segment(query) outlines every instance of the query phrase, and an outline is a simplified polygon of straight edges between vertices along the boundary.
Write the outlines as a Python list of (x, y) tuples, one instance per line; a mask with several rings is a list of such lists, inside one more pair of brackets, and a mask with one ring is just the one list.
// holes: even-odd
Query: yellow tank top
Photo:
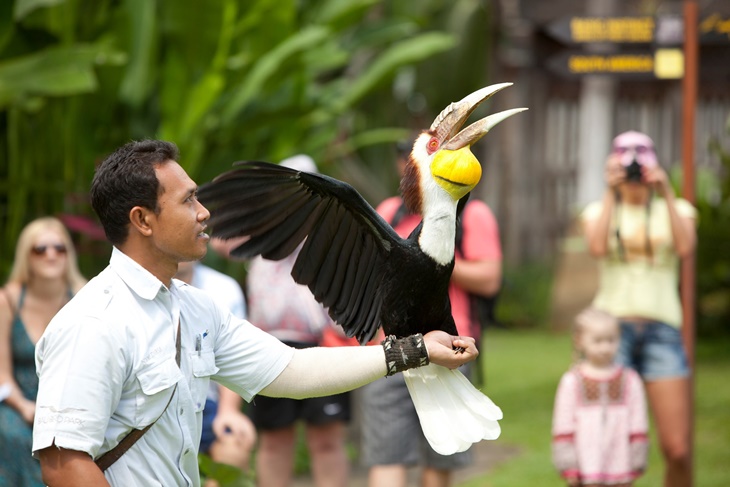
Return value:
[[(629, 316), (639, 316), (663, 322), (678, 328), (682, 325), (682, 312), (678, 286), (679, 280), (679, 259), (674, 250), (673, 241), (668, 210), (664, 199), (656, 198), (651, 200), (650, 207), (640, 205), (618, 204), (614, 210), (609, 237), (609, 255), (599, 260), (599, 288), (592, 305), (618, 317)], [(676, 199), (676, 208), (679, 216), (697, 219), (696, 209), (684, 199)], [(589, 204), (581, 215), (584, 222), (598, 218), (602, 208), (602, 201)]]

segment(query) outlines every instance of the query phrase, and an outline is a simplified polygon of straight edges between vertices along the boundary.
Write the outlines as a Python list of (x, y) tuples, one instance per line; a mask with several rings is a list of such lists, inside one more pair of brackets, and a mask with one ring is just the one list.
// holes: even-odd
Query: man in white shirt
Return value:
[[(211, 215), (196, 199), (197, 187), (177, 162), (177, 147), (161, 140), (126, 143), (101, 163), (92, 182), (91, 201), (114, 248), (109, 266), (90, 282), (56, 315), (37, 345), (36, 362), (40, 382), (34, 428), (33, 453), (40, 460), (44, 481), (51, 487), (103, 485), (196, 486), (200, 484), (197, 461), (203, 406), (211, 377), (249, 401), (256, 395), (297, 398), (334, 394), (352, 389), (386, 375), (386, 351), (381, 347), (310, 348), (296, 351), (245, 321), (235, 317), (203, 292), (174, 279), (180, 262), (201, 259), (207, 250), (206, 222)], [(473, 339), (454, 337), (442, 332), (430, 332), (421, 339), (417, 336), (401, 339), (406, 352), (398, 370), (413, 367), (427, 356), (430, 361), (453, 369), (479, 355)], [(140, 430), (153, 425), (104, 472), (95, 462), (112, 450), (133, 430)], [(464, 354), (454, 354), (453, 347), (465, 347)]]

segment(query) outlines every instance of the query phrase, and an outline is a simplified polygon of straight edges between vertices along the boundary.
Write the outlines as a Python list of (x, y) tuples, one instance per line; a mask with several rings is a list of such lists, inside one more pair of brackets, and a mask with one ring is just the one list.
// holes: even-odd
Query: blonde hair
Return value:
[(42, 233), (49, 230), (54, 232), (60, 237), (67, 249), (67, 257), (65, 271), (65, 279), (72, 290), (76, 292), (86, 283), (86, 279), (82, 276), (78, 268), (77, 258), (74, 246), (69, 233), (61, 221), (54, 217), (42, 217), (34, 220), (25, 226), (17, 240), (13, 265), (8, 280), (22, 285), (28, 283), (31, 277), (30, 270), (30, 254), (35, 240)]
[(574, 319), (573, 334), (573, 341), (574, 361), (577, 362), (582, 358), (580, 350), (577, 347), (577, 340), (579, 336), (585, 329), (593, 324), (600, 323), (611, 324), (617, 327), (619, 326), (619, 322), (617, 318), (611, 314), (593, 307), (588, 307), (579, 313)]

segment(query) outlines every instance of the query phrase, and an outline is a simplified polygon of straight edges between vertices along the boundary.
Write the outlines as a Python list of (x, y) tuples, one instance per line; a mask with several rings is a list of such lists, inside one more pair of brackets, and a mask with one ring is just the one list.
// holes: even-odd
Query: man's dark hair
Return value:
[(123, 244), (128, 237), (129, 212), (133, 207), (138, 206), (150, 209), (157, 213), (159, 209), (157, 203), (159, 184), (155, 171), (155, 166), (170, 160), (177, 161), (179, 152), (175, 144), (157, 140), (144, 140), (127, 143), (108, 156), (97, 168), (91, 186), (91, 203), (101, 222), (108, 240), (115, 245)]

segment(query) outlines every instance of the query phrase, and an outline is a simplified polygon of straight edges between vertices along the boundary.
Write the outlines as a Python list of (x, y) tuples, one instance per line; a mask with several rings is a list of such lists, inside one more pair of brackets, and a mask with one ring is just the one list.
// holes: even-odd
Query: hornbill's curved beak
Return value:
[(481, 138), (493, 127), (503, 120), (526, 109), (522, 108), (507, 110), (488, 116), (473, 123), (459, 132), (459, 130), (474, 110), (483, 102), (499, 91), (511, 85), (513, 83), (502, 83), (483, 88), (446, 107), (434, 121), (429, 131), (431, 138), (426, 149), (430, 153), (435, 152), (430, 166), (431, 174), (438, 185), (449, 193), (457, 201), (474, 188), (479, 181), (482, 173), (481, 165), (470, 150), (470, 146)]
[(507, 87), (513, 83), (500, 83), (483, 88), (474, 92), (457, 102), (452, 103), (438, 115), (431, 126), (431, 131), (439, 140), (442, 149), (451, 150), (457, 150), (473, 144), (486, 134), (489, 130), (505, 119), (517, 113), (527, 110), (527, 108), (520, 108), (507, 110), (488, 116), (473, 123), (464, 129), (459, 131), (468, 118), (477, 107), (496, 93)]

